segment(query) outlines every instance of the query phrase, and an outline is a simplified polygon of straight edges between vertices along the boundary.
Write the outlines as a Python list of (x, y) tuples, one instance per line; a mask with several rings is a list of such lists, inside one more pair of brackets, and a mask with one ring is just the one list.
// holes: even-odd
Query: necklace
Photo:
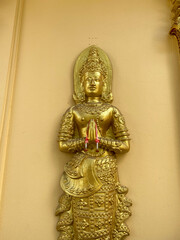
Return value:
[(84, 104), (80, 104), (77, 106), (79, 110), (84, 112), (88, 114), (94, 115), (98, 115), (103, 112), (109, 109), (111, 105), (106, 103), (82, 103)]

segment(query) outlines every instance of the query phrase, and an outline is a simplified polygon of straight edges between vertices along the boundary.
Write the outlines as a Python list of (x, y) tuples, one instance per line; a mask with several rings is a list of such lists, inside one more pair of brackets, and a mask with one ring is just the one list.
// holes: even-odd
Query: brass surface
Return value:
[(177, 38), (179, 50), (180, 50), (180, 0), (171, 0), (172, 8), (172, 17), (173, 23), (170, 31), (170, 35), (174, 35)]
[(129, 152), (130, 147), (129, 142), (130, 140), (123, 116), (117, 108), (110, 104), (112, 101), (111, 82), (112, 78), (112, 69), (110, 61), (106, 54), (99, 48), (95, 46), (91, 46), (83, 51), (78, 58), (75, 65), (74, 74), (74, 99), (76, 104), (67, 110), (62, 119), (59, 132), (59, 146), (61, 151), (74, 153), (74, 157), (65, 165), (64, 172), (61, 178), (60, 184), (64, 192), (60, 198), (56, 213), (60, 217), (56, 228), (60, 233), (58, 240), (91, 240), (95, 239), (100, 240), (115, 240), (122, 239), (129, 235), (129, 229), (124, 221), (131, 215), (130, 207), (132, 203), (126, 196), (128, 189), (120, 184), (118, 178), (116, 154)]

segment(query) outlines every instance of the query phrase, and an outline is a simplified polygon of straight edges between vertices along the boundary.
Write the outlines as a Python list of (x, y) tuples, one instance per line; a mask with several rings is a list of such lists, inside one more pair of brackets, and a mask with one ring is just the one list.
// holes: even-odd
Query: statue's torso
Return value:
[(74, 107), (73, 112), (76, 125), (77, 126), (80, 137), (86, 137), (86, 133), (88, 122), (92, 119), (94, 119), (96, 122), (98, 126), (101, 136), (105, 137), (107, 132), (111, 125), (113, 108), (110, 104), (90, 104), (86, 103), (88, 104), (79, 104)]

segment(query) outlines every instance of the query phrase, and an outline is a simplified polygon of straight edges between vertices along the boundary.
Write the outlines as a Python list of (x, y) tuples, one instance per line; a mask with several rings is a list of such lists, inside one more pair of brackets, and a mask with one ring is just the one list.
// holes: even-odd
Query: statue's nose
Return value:
[(95, 85), (95, 79), (92, 78), (90, 83), (91, 85)]

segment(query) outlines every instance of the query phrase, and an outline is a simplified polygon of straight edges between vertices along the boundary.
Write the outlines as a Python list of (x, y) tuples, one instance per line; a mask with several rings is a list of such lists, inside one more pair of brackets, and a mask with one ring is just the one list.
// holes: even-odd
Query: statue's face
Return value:
[(84, 85), (85, 95), (88, 97), (100, 97), (102, 95), (103, 87), (103, 77), (100, 72), (86, 72), (83, 77), (84, 77)]

